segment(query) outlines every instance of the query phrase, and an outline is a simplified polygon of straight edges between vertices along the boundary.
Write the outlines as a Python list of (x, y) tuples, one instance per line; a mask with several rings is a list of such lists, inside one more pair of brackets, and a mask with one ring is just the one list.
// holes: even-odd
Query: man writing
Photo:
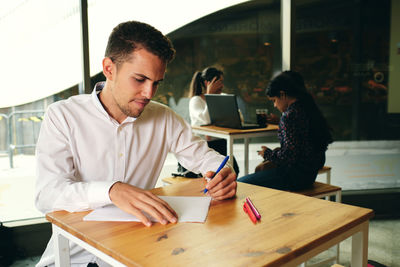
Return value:
[[(79, 211), (96, 208), (113, 203), (121, 209), (138, 217), (144, 225), (151, 226), (151, 222), (143, 213), (144, 211), (164, 224), (177, 222), (177, 216), (174, 210), (165, 202), (148, 191), (155, 186), (166, 157), (169, 152), (174, 153), (181, 164), (192, 171), (199, 172), (210, 178), (224, 157), (207, 147), (206, 142), (192, 135), (190, 126), (170, 109), (162, 104), (150, 101), (155, 94), (159, 83), (163, 80), (167, 65), (173, 58), (175, 52), (169, 39), (151, 26), (140, 22), (130, 21), (117, 26), (110, 35), (102, 64), (106, 82), (96, 84), (91, 95), (80, 95), (52, 104), (46, 113), (38, 140), (36, 153), (37, 163), (36, 206), (44, 213), (56, 210)], [(236, 193), (236, 174), (229, 168), (224, 168), (207, 184), (208, 194), (215, 199), (220, 200), (234, 197)], [(90, 254), (72, 243), (70, 250), (72, 266), (86, 266), (91, 262), (103, 263)], [(41, 260), (37, 266), (48, 266), (54, 263), (53, 243), (51, 239)]]

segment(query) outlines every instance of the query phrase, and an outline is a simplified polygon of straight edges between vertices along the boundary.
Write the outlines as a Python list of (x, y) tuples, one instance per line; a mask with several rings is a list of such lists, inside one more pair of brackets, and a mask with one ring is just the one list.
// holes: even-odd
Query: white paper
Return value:
[[(211, 197), (198, 197), (176, 196), (158, 196), (162, 199), (168, 203), (175, 211), (178, 215), (178, 222), (205, 222), (208, 212), (211, 200)], [(94, 210), (83, 218), (84, 221), (135, 221), (139, 222), (139, 219), (135, 216), (125, 212), (112, 204)], [(149, 215), (145, 213), (145, 214), (151, 221), (156, 222), (158, 221)]]

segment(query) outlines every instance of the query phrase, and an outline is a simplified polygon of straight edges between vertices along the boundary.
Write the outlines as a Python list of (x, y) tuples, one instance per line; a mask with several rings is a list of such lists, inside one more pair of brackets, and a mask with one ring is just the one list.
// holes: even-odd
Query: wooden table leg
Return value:
[(60, 267), (69, 267), (70, 265), (70, 255), (69, 244), (69, 240), (61, 234), (59, 228), (53, 224), (52, 227), (53, 234), (55, 239), (54, 240), (55, 266)]
[(368, 237), (369, 221), (365, 221), (361, 226), (361, 231), (356, 233), (352, 236), (352, 251), (351, 266), (354, 267), (360, 267), (367, 266), (368, 256)]
[(104, 253), (80, 239), (65, 231), (57, 226), (53, 224), (52, 226), (53, 230), (53, 234), (55, 238), (55, 267), (70, 267), (70, 257), (69, 240), (73, 242), (84, 249), (108, 263), (112, 266), (117, 267), (126, 267), (126, 266), (110, 256)]
[(229, 155), (229, 163), (232, 167), (234, 166), (233, 155), (233, 144), (234, 140), (233, 138), (229, 136), (227, 139), (227, 155)]
[(249, 167), (249, 138), (244, 138), (244, 158), (245, 156), (244, 161), (244, 173), (246, 176), (249, 172), (248, 173)]

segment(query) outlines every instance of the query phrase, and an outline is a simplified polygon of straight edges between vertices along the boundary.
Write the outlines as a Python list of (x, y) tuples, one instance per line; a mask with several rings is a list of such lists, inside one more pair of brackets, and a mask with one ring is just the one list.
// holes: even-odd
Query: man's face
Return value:
[(115, 113), (131, 117), (139, 117), (144, 109), (156, 92), (159, 84), (163, 79), (166, 68), (166, 64), (157, 56), (144, 49), (132, 51), (130, 60), (120, 64), (117, 69), (115, 64), (111, 62), (114, 72), (110, 77), (107, 77), (108, 82), (110, 82), (110, 86), (112, 97), (113, 106), (112, 109), (115, 116)]

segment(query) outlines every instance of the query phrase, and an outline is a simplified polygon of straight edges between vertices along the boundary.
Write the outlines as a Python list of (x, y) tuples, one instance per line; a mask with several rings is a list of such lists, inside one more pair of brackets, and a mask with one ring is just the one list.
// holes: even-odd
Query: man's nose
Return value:
[(152, 84), (148, 84), (146, 85), (145, 85), (142, 91), (142, 96), (148, 99), (151, 99), (153, 97), (156, 90), (156, 86), (155, 88)]

